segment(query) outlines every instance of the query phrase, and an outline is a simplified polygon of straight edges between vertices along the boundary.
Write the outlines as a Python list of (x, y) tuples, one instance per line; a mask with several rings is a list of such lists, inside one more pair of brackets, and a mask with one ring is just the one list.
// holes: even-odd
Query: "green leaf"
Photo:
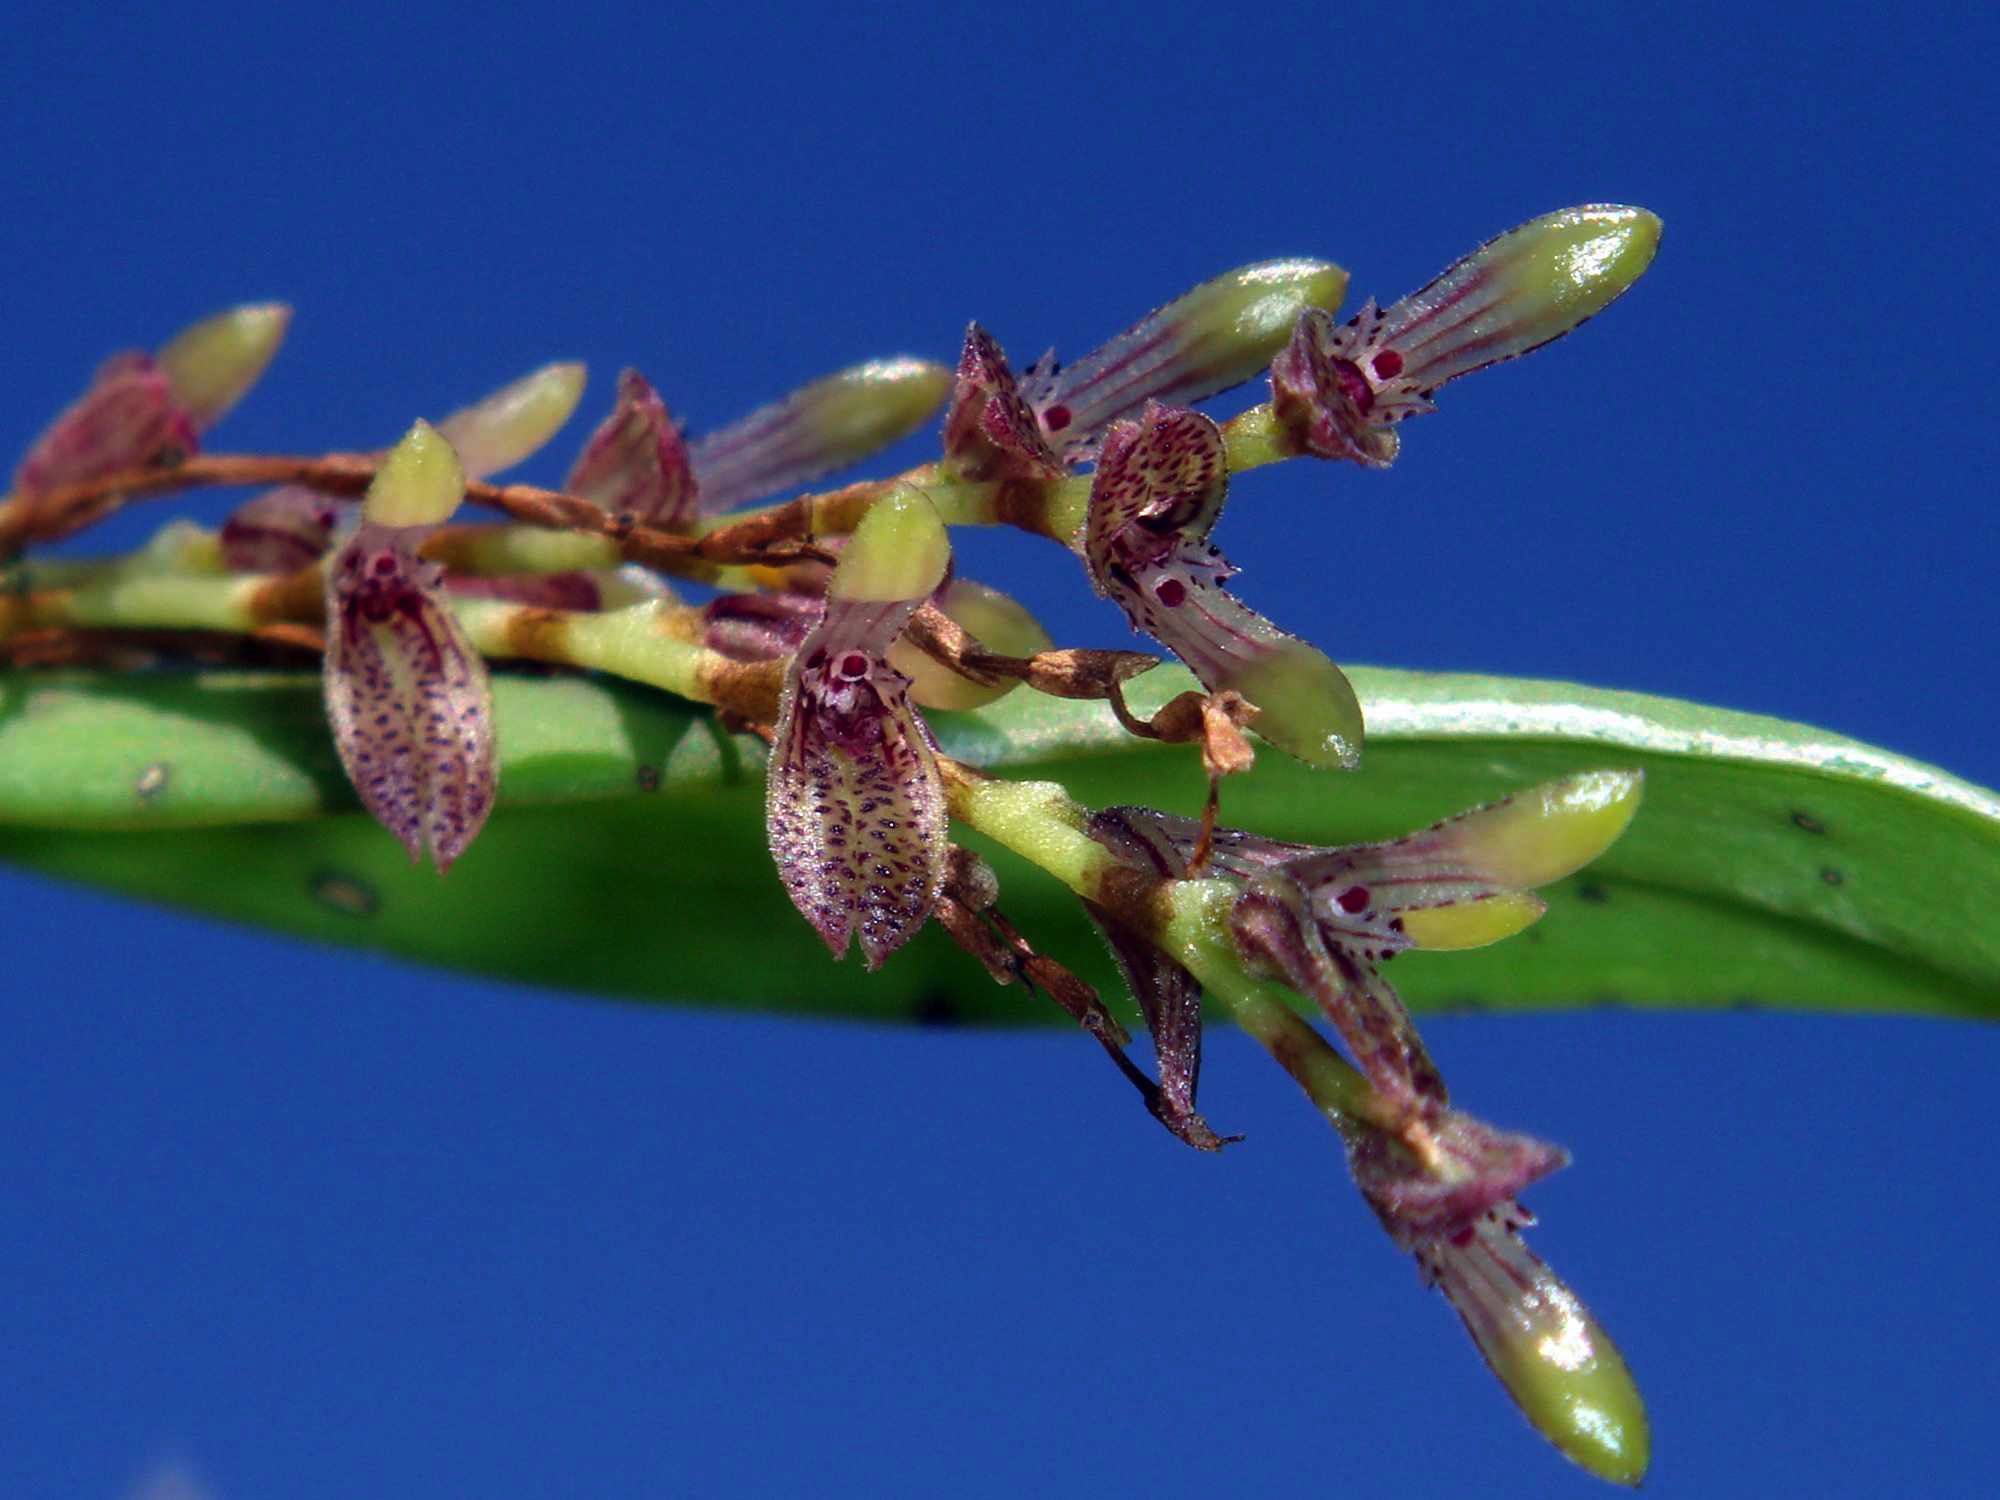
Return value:
[[(874, 976), (834, 962), (786, 902), (764, 849), (758, 744), (721, 735), (708, 712), (623, 683), (502, 674), (494, 687), (503, 748), (500, 809), (448, 878), (410, 864), (392, 839), (358, 812), (325, 732), (317, 677), (281, 673), (0, 676), (0, 860), (157, 902), (306, 937), (547, 986), (631, 997), (890, 1019), (1051, 1020), (1054, 1007), (992, 983), (933, 929)], [(1360, 773), (1314, 772), (1272, 751), (1224, 789), (1226, 821), (1284, 837), (1330, 843), (1391, 836), (1527, 784), (1579, 769), (1640, 766), (1647, 798), (1631, 831), (1598, 864), (1548, 890), (1549, 916), (1522, 936), (1474, 953), (1406, 955), (1397, 986), (1417, 1008), (1529, 1009), (1602, 1003), (1712, 1008), (1744, 1005), (1992, 1016), (2000, 1013), (2000, 927), (1989, 916), (2000, 881), (2000, 797), (1916, 762), (1805, 726), (1651, 697), (1546, 682), (1354, 669), (1370, 732)], [(1131, 739), (1099, 704), (1058, 701), (1022, 690), (980, 711), (933, 716), (947, 753), (1009, 774), (1061, 780), (1082, 800), (1197, 811), (1205, 787), (1192, 750)], [(1116, 995), (1110, 965), (1073, 900), (1051, 879), (989, 849), (1002, 880), (1002, 907), (1043, 948)], [(1164, 668), (1133, 683), (1135, 707), (1146, 713), (1191, 682)]]

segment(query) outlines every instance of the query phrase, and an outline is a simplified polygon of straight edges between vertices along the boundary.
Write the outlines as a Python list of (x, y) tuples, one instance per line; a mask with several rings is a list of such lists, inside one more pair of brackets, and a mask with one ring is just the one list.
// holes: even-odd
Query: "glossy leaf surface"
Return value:
[[(638, 998), (901, 1020), (1056, 1020), (1054, 1007), (993, 984), (934, 930), (879, 974), (830, 963), (818, 938), (791, 911), (763, 849), (761, 746), (717, 733), (708, 713), (655, 693), (600, 681), (496, 675), (493, 694), (501, 741), (500, 807), (448, 880), (419, 867), (358, 808), (338, 768), (313, 674), (51, 675), (0, 677), (0, 859), (197, 912), (539, 985)], [(2000, 797), (1935, 769), (1805, 726), (1657, 698), (1549, 682), (1353, 669), (1371, 732), (1361, 772), (1314, 772), (1272, 753), (1226, 788), (1229, 823), (1316, 844), (1388, 837), (1487, 798), (1578, 769), (1641, 767), (1645, 801), (1627, 836), (1582, 874), (1545, 889), (1549, 916), (1515, 940), (1472, 953), (1406, 956), (1396, 981), (1414, 1009), (1530, 1009), (1603, 1003), (1714, 1008), (1742, 1005), (2000, 1017)], [(1102, 706), (1018, 692), (980, 711), (932, 716), (945, 753), (1013, 775), (1058, 779), (1091, 805), (1141, 801), (1184, 814), (1198, 809), (1205, 785), (1192, 753), (1124, 737)], [(1038, 944), (1125, 1003), (1108, 958), (1075, 902), (1051, 880), (992, 850), (1004, 909)], [(1147, 713), (1190, 684), (1184, 672), (1163, 668), (1131, 684), (1133, 707)]]

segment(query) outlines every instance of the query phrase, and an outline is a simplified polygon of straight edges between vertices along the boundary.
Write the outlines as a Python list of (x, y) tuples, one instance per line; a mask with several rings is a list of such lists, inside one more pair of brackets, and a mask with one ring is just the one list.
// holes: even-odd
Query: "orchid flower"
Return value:
[(384, 460), (362, 504), (362, 524), (327, 568), (324, 686), (327, 711), (342, 764), (367, 810), (404, 844), (414, 862), (427, 850), (441, 874), (465, 852), (492, 808), (496, 783), (496, 744), (487, 667), (442, 599), (442, 568), (418, 558), (416, 547), (461, 502), (465, 480), (458, 458), (441, 432), (420, 420)]
[(1092, 483), (1082, 551), (1094, 585), (1122, 608), (1135, 629), (1155, 637), (1182, 659), (1213, 694), (1232, 689), (1259, 709), (1252, 725), (1263, 737), (1311, 765), (1353, 767), (1358, 761), (1362, 736), (1361, 709), (1345, 676), (1323, 654), (1235, 600), (1222, 586), (1237, 570), (1206, 540), (1225, 502), (1228, 481), (1222, 433), (1211, 420), (1193, 411), (1152, 405), (1137, 422), (1114, 422), (1104, 437)]
[(1586, 205), (1543, 215), (1487, 242), (1419, 290), (1382, 310), (1372, 300), (1340, 326), (1321, 308), (1300, 314), (1292, 339), (1271, 364), (1274, 414), (1303, 452), (1382, 468), (1394, 461), (1400, 444), (1393, 424), (1435, 409), (1430, 399), (1437, 389), (1462, 375), (1529, 353), (1580, 325), (1628, 289), (1650, 264), (1661, 234), (1660, 219), (1645, 210), (1611, 205)]
[(787, 672), (767, 772), (767, 834), (777, 869), (792, 901), (838, 958), (857, 935), (871, 971), (919, 929), (935, 908), (946, 873), (948, 820), (932, 734), (907, 699), (908, 679), (887, 661), (888, 651), (917, 609), (943, 579), (951, 556), (945, 527), (922, 491), (904, 486), (870, 509), (844, 550), (829, 582), (824, 615), (795, 653)]
[(126, 470), (171, 464), (197, 451), (200, 436), (234, 406), (262, 374), (285, 335), (292, 309), (281, 304), (242, 305), (189, 326), (153, 356), (135, 350), (113, 356), (101, 365), (85, 393), (46, 428), (17, 469), (14, 484), (20, 494), (31, 497)]
[(1303, 308), (1337, 306), (1346, 284), (1346, 273), (1326, 262), (1288, 258), (1249, 265), (1204, 282), (1066, 368), (1048, 354), (1017, 379), (998, 343), (977, 322), (968, 327), (944, 432), (945, 461), (956, 477), (971, 481), (1044, 481), (1096, 456), (1096, 442), (1108, 425), (1154, 401), (1191, 404), (1255, 377), (1276, 353)]

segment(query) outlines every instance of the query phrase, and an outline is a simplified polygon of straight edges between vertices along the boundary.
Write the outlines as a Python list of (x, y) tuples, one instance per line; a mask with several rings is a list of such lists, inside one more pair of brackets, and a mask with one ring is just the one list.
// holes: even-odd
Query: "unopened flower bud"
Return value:
[(870, 361), (829, 375), (690, 444), (689, 454), (699, 485), (703, 512), (711, 514), (733, 508), (858, 461), (908, 435), (926, 422), (951, 389), (952, 372), (934, 362), (906, 357)]
[(197, 431), (206, 431), (234, 406), (263, 373), (285, 336), (293, 311), (287, 304), (271, 303), (240, 306), (198, 322), (175, 336), (157, 355), (157, 365), (173, 389), (175, 397)]
[(622, 372), (615, 410), (591, 433), (563, 488), (612, 512), (628, 514), (643, 523), (673, 529), (685, 528), (697, 515), (696, 486), (685, 445), (666, 408), (650, 384), (635, 369)]
[(547, 364), (438, 422), (437, 429), (456, 451), (467, 479), (481, 480), (520, 463), (540, 449), (564, 425), (575, 410), (584, 389), (587, 368), (579, 362)]

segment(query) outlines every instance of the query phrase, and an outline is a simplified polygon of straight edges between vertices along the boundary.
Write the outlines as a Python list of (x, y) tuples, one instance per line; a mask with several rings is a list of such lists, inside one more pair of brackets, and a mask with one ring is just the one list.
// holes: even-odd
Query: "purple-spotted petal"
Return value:
[(365, 525), (341, 551), (328, 573), (324, 694), (340, 758), (366, 809), (406, 846), (415, 861), (427, 850), (441, 873), (463, 854), (492, 808), (496, 784), (495, 739), (487, 669), (440, 598), (440, 569), (417, 558), (409, 531)]
[(1061, 477), (1064, 468), (1024, 397), (999, 344), (975, 322), (968, 327), (943, 432), (944, 457), (954, 472), (965, 481), (1040, 481)]
[(112, 357), (101, 367), (88, 390), (46, 428), (17, 469), (13, 486), (23, 496), (34, 496), (122, 471), (176, 462), (197, 450), (197, 430), (165, 375), (145, 354), (132, 353)]
[(698, 513), (695, 478), (681, 434), (652, 386), (634, 369), (621, 374), (616, 407), (587, 441), (563, 488), (610, 511), (630, 513), (645, 524), (677, 530), (692, 524)]
[(951, 372), (933, 362), (905, 356), (865, 362), (822, 378), (692, 443), (690, 453), (705, 515), (729, 510), (856, 462), (909, 435), (930, 418), (950, 388)]
[(907, 681), (884, 660), (888, 645), (904, 628), (919, 601), (849, 600), (830, 593), (825, 616), (797, 653), (789, 670), (767, 771), (767, 832), (774, 859), (789, 896), (838, 959), (858, 935), (868, 969), (875, 968), (927, 921), (942, 891), (948, 860), (947, 813), (933, 741), (906, 697)]
[(1221, 432), (1210, 419), (1190, 411), (1152, 406), (1139, 421), (1115, 423), (1106, 433), (1093, 482), (1084, 536), (1084, 556), (1096, 587), (1120, 606), (1136, 629), (1158, 639), (1184, 661), (1211, 692), (1235, 690), (1260, 710), (1252, 725), (1262, 737), (1313, 766), (1351, 766), (1358, 761), (1362, 732), (1361, 709), (1345, 677), (1326, 656), (1237, 601), (1222, 586), (1235, 570), (1205, 541), (1226, 495), (1226, 468)]
[(340, 515), (337, 501), (300, 486), (283, 486), (260, 493), (234, 510), (221, 527), (220, 544), (224, 565), (234, 572), (289, 573), (317, 562), (327, 552)]
[[(1366, 356), (1363, 319), (1371, 329), (1381, 316), (1372, 303), (1339, 328), (1325, 311), (1311, 308), (1300, 316), (1291, 340), (1270, 365), (1274, 415), (1306, 452), (1322, 458), (1347, 460), (1384, 468), (1393, 462), (1400, 446), (1386, 411), (1378, 411), (1378, 387), (1358, 362)], [(1401, 415), (1412, 414), (1406, 402)]]
[(1341, 1035), (1354, 1062), (1381, 1098), (1397, 1111), (1415, 1117), (1434, 1117), (1442, 1112), (1448, 1097), (1443, 1080), (1422, 1042), (1407, 1009), (1376, 967), (1408, 944), (1386, 943), (1369, 946), (1328, 930), (1317, 920), (1305, 892), (1280, 872), (1256, 878), (1232, 908), (1231, 930), (1245, 959), (1316, 1002)]

